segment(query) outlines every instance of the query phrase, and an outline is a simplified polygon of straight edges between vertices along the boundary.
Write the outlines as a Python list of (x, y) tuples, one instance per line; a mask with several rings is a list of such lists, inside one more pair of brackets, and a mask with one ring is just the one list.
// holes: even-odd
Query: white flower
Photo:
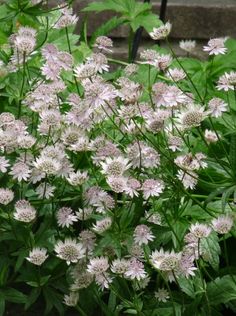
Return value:
[(87, 266), (87, 271), (92, 274), (97, 275), (99, 275), (107, 271), (109, 268), (108, 258), (106, 257), (98, 257), (90, 259), (89, 264)]
[(212, 226), (213, 230), (220, 234), (225, 234), (229, 232), (233, 226), (234, 223), (232, 217), (228, 215), (222, 215), (217, 218), (212, 220)]
[(172, 26), (169, 22), (168, 22), (163, 25), (157, 28), (153, 28), (152, 32), (149, 33), (150, 37), (155, 40), (160, 40), (166, 38), (169, 34), (171, 30)]
[(121, 156), (112, 158), (109, 157), (105, 159), (105, 162), (100, 162), (102, 169), (102, 173), (107, 175), (110, 176), (119, 176), (123, 175), (123, 173), (131, 167), (131, 164), (129, 164), (129, 160)]
[(147, 275), (145, 269), (144, 271), (144, 267), (143, 263), (135, 258), (131, 258), (133, 259), (130, 259), (129, 264), (127, 268), (127, 270), (124, 274), (124, 276), (132, 280), (136, 279), (139, 280), (146, 278)]
[(156, 297), (159, 302), (165, 302), (163, 303), (168, 302), (166, 301), (170, 298), (169, 293), (166, 289), (158, 289), (158, 291), (154, 293), (155, 299)]
[(227, 103), (223, 102), (225, 101), (219, 98), (214, 98), (210, 100), (208, 104), (209, 110), (211, 114), (212, 117), (216, 117), (217, 118), (222, 116), (222, 113), (227, 111), (227, 107), (228, 107)]
[(159, 196), (164, 190), (164, 184), (162, 180), (148, 179), (146, 180), (145, 180), (142, 186), (143, 193), (144, 199), (148, 199), (151, 196)]
[(59, 257), (61, 259), (66, 261), (69, 266), (70, 263), (74, 263), (79, 262), (77, 261), (85, 256), (85, 250), (82, 245), (82, 244), (77, 242), (77, 241), (70, 238), (66, 238), (64, 242), (60, 241), (59, 240), (55, 246), (55, 250), (57, 257)]
[(151, 231), (149, 227), (145, 225), (141, 224), (143, 225), (139, 225), (135, 228), (134, 235), (134, 242), (140, 245), (146, 244), (147, 245), (149, 241), (153, 241), (154, 240), (154, 236)]
[(159, 252), (158, 250), (153, 251), (150, 257), (150, 260), (152, 264), (154, 267), (155, 268), (162, 271), (170, 271), (174, 270), (178, 267), (181, 257), (181, 253), (175, 253), (174, 251), (168, 252), (170, 251), (164, 252), (163, 248), (162, 250), (161, 248)]
[(194, 40), (184, 40), (180, 41), (179, 45), (181, 49), (189, 53), (192, 53), (194, 50), (196, 46), (196, 41)]
[(29, 257), (26, 258), (28, 261), (34, 264), (39, 266), (42, 265), (47, 258), (48, 257), (47, 252), (47, 250), (43, 248), (36, 247), (31, 250), (29, 254)]
[(182, 170), (179, 170), (177, 176), (178, 179), (182, 182), (185, 189), (194, 189), (198, 181), (198, 175), (192, 171), (188, 171), (186, 172)]
[(64, 295), (64, 297), (63, 301), (65, 305), (73, 307), (76, 306), (79, 300), (79, 293), (74, 291), (73, 291), (68, 294), (70, 295)]
[(13, 214), (13, 216), (16, 220), (28, 223), (32, 221), (36, 218), (36, 211), (34, 207), (30, 205), (30, 204), (28, 201), (24, 200), (20, 200), (16, 202), (15, 206), (15, 210), (16, 210)]
[(207, 225), (205, 224), (195, 223), (197, 224), (192, 224), (190, 227), (189, 231), (197, 238), (201, 238), (208, 237), (208, 236), (211, 232), (211, 228)]
[(224, 44), (227, 39), (228, 38), (217, 38), (209, 40), (207, 46), (204, 46), (203, 49), (204, 51), (209, 52), (209, 55), (214, 55), (225, 54), (227, 50), (227, 49), (224, 45)]
[(6, 173), (7, 172), (7, 168), (10, 166), (9, 161), (10, 160), (8, 160), (4, 157), (0, 157), (0, 170), (2, 173)]
[(0, 188), (0, 204), (6, 205), (10, 203), (14, 198), (14, 192), (12, 190), (8, 189)]
[(75, 222), (78, 220), (76, 216), (73, 214), (73, 210), (71, 208), (67, 207), (63, 207), (59, 209), (56, 215), (57, 219), (58, 225), (62, 227), (67, 227), (67, 228), (71, 226)]

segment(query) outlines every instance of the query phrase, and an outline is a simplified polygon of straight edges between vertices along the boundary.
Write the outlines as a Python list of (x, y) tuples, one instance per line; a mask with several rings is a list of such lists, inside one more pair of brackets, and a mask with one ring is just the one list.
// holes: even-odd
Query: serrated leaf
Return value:
[(93, 33), (90, 41), (90, 45), (93, 45), (95, 41), (98, 36), (107, 35), (114, 29), (116, 28), (125, 22), (125, 19), (122, 17), (117, 18), (119, 17), (114, 16), (103, 24)]
[[(218, 305), (224, 303), (224, 304), (232, 300), (236, 299), (236, 283), (235, 285), (236, 280), (236, 276), (235, 276), (226, 275), (221, 278), (218, 278), (213, 281), (208, 283), (206, 288), (207, 292), (208, 299), (211, 305)], [(233, 276), (234, 280), (232, 278)]]
[(203, 249), (204, 253), (204, 260), (206, 260), (212, 266), (214, 270), (218, 270), (219, 268), (219, 256), (221, 252), (221, 250), (219, 244), (219, 239), (216, 233), (214, 232), (212, 232), (208, 237), (201, 240), (201, 249)]

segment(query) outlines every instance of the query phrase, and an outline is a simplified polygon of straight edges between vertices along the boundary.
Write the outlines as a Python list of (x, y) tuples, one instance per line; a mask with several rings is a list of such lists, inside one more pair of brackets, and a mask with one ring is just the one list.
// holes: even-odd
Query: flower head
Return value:
[(85, 256), (85, 250), (82, 245), (82, 244), (77, 242), (77, 241), (70, 238), (66, 238), (64, 242), (60, 241), (59, 240), (55, 246), (55, 251), (57, 256), (61, 259), (66, 261), (69, 266), (70, 263), (74, 263), (79, 262), (77, 261)]
[(47, 250), (43, 248), (36, 247), (31, 250), (33, 251), (30, 251), (29, 255), (26, 259), (30, 262), (34, 264), (39, 266), (42, 265), (47, 258), (48, 257), (47, 252)]

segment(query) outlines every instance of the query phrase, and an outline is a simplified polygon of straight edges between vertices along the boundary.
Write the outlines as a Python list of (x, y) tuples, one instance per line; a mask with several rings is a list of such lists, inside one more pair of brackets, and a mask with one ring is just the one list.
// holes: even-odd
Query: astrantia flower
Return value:
[(85, 250), (82, 245), (82, 244), (77, 242), (77, 241), (70, 238), (66, 238), (64, 242), (60, 241), (57, 242), (55, 246), (55, 250), (57, 257), (59, 257), (61, 259), (66, 261), (69, 266), (70, 263), (74, 263), (79, 262), (77, 261), (85, 256)]
[(101, 220), (97, 220), (96, 223), (97, 224), (93, 224), (93, 228), (92, 228), (96, 233), (101, 234), (110, 228), (112, 224), (112, 219), (109, 217), (107, 217)]
[(196, 45), (196, 41), (194, 40), (184, 40), (180, 41), (179, 45), (181, 49), (189, 53), (192, 53), (195, 49)]
[(20, 161), (18, 162), (17, 162), (13, 165), (9, 174), (12, 175), (13, 179), (15, 179), (20, 182), (23, 181), (21, 180), (27, 181), (30, 176), (31, 171), (29, 167), (26, 163)]
[(180, 111), (177, 117), (177, 120), (180, 125), (181, 129), (190, 129), (190, 128), (199, 126), (203, 120), (207, 117), (208, 113), (208, 112), (205, 111), (204, 107), (202, 107), (198, 105), (191, 105), (191, 106), (185, 109)]
[(33, 136), (29, 135), (22, 135), (18, 137), (17, 140), (18, 143), (20, 148), (24, 149), (28, 149), (32, 147), (35, 144), (36, 140)]
[(72, 225), (74, 225), (72, 224), (78, 220), (76, 216), (73, 214), (73, 210), (71, 208), (67, 207), (63, 207), (59, 209), (56, 215), (57, 219), (57, 222), (59, 226), (63, 227), (67, 227), (67, 228)]
[(91, 207), (86, 207), (88, 208), (78, 209), (78, 211), (76, 213), (77, 218), (82, 221), (89, 219), (90, 219), (93, 212), (93, 208)]
[(164, 302), (162, 303), (168, 302), (166, 301), (170, 298), (169, 293), (167, 290), (162, 288), (163, 289), (157, 289), (159, 290), (155, 292), (154, 295), (156, 299), (160, 302)]
[(13, 216), (16, 220), (28, 223), (32, 221), (36, 218), (36, 211), (34, 207), (30, 205), (30, 204), (28, 201), (24, 200), (20, 200), (16, 202), (15, 207), (15, 211), (13, 214)]
[(112, 283), (112, 277), (108, 274), (110, 273), (105, 272), (100, 274), (95, 275), (95, 281), (97, 285), (98, 285), (101, 290), (104, 290), (104, 288), (109, 288), (109, 284)]
[(102, 173), (107, 175), (110, 176), (118, 176), (123, 175), (123, 173), (131, 167), (131, 164), (129, 164), (129, 160), (121, 156), (113, 158), (109, 158), (111, 157), (106, 158), (104, 162), (101, 162), (102, 172)]
[(43, 172), (48, 175), (54, 175), (58, 172), (61, 167), (61, 165), (59, 161), (50, 157), (40, 157), (35, 159), (37, 160), (32, 164), (36, 167), (36, 168), (42, 172)]
[(174, 251), (168, 252), (164, 252), (163, 248), (162, 250), (161, 248), (159, 252), (158, 250), (153, 251), (150, 257), (150, 260), (152, 264), (154, 267), (155, 268), (162, 271), (170, 271), (174, 270), (178, 267), (181, 257), (181, 253), (175, 253)]
[(33, 251), (30, 251), (29, 256), (25, 259), (32, 263), (39, 266), (42, 265), (47, 258), (48, 257), (47, 252), (47, 250), (43, 248), (36, 247), (31, 250)]
[(206, 139), (207, 143), (214, 143), (218, 141), (218, 137), (216, 133), (213, 131), (206, 129), (204, 133), (205, 141)]
[(155, 40), (159, 40), (164, 39), (168, 36), (171, 30), (172, 26), (168, 21), (167, 23), (157, 28), (153, 28), (152, 32), (149, 33), (150, 37)]
[(64, 297), (63, 301), (65, 305), (72, 307), (76, 306), (79, 300), (79, 293), (74, 291), (72, 292), (70, 292), (69, 295), (64, 295)]
[(203, 50), (209, 53), (209, 55), (214, 55), (225, 54), (227, 50), (227, 49), (224, 44), (227, 38), (217, 38), (209, 40), (207, 46), (205, 46), (204, 45)]
[(9, 161), (10, 160), (8, 160), (4, 157), (0, 157), (0, 170), (2, 173), (6, 173), (7, 172), (7, 168), (10, 166)]
[(182, 146), (183, 146), (183, 142), (182, 138), (177, 136), (171, 135), (168, 138), (168, 148), (174, 152), (179, 151), (180, 151)]
[(107, 180), (106, 178), (107, 183), (113, 191), (117, 193), (121, 193), (127, 190), (127, 184), (128, 178), (121, 176), (108, 176)]
[(192, 224), (190, 227), (189, 231), (197, 238), (203, 238), (208, 237), (211, 232), (211, 228), (208, 225), (204, 224), (196, 223), (197, 224)]
[(211, 99), (208, 104), (209, 110), (212, 117), (216, 117), (217, 118), (222, 116), (223, 112), (226, 112), (227, 110), (228, 105), (221, 99), (216, 97), (212, 99)]
[(172, 68), (174, 69), (168, 69), (167, 72), (167, 77), (173, 81), (176, 82), (183, 80), (186, 76), (186, 74), (182, 69), (176, 68)]
[(111, 270), (113, 273), (123, 275), (127, 270), (129, 266), (129, 261), (125, 259), (115, 259), (114, 261), (113, 259), (111, 266)]
[(225, 91), (234, 90), (234, 85), (233, 85), (229, 82), (229, 78), (228, 73), (227, 73), (223, 74), (223, 75), (219, 77), (216, 88), (218, 89), (216, 90), (221, 90)]
[(148, 179), (146, 180), (145, 180), (142, 186), (142, 188), (144, 199), (148, 199), (151, 196), (159, 196), (164, 190), (164, 184), (162, 180)]
[(81, 231), (79, 235), (80, 240), (84, 248), (89, 252), (93, 250), (95, 246), (96, 236), (93, 232), (87, 229), (82, 231)]
[(197, 184), (198, 180), (198, 176), (195, 172), (191, 171), (188, 171), (186, 172), (182, 170), (179, 170), (177, 176), (178, 179), (182, 182), (185, 189), (194, 189)]
[(8, 189), (0, 188), (0, 204), (6, 205), (10, 203), (14, 198), (14, 192), (12, 190)]
[(57, 29), (59, 29), (71, 26), (76, 24), (78, 20), (78, 17), (75, 15), (73, 15), (72, 9), (68, 7), (64, 7), (60, 10), (61, 14), (61, 15), (57, 21), (54, 25), (53, 27)]
[(65, 179), (73, 186), (77, 186), (83, 184), (87, 179), (88, 181), (88, 175), (87, 171), (84, 171), (82, 172), (78, 170), (77, 172), (69, 173), (68, 177)]
[(106, 36), (100, 36), (98, 37), (97, 37), (95, 42), (94, 47), (97, 47), (99, 50), (110, 53), (112, 52), (113, 43), (111, 39)]
[(213, 230), (220, 234), (226, 234), (230, 231), (233, 226), (234, 223), (232, 217), (228, 215), (222, 215), (217, 218), (212, 220), (212, 226)]
[(133, 280), (135, 279), (138, 280), (144, 279), (147, 275), (145, 270), (144, 268), (144, 264), (140, 261), (135, 258), (131, 258), (133, 259), (130, 259), (129, 264), (127, 268), (127, 270), (124, 274), (125, 277), (130, 279)]
[(140, 245), (146, 244), (147, 245), (149, 241), (153, 241), (154, 239), (154, 235), (152, 233), (150, 228), (146, 225), (145, 225), (141, 224), (143, 225), (139, 225), (135, 228), (134, 235), (134, 242)]
[(90, 260), (87, 266), (87, 271), (92, 274), (97, 275), (101, 274), (107, 271), (109, 268), (108, 258), (106, 257), (97, 257), (90, 259)]

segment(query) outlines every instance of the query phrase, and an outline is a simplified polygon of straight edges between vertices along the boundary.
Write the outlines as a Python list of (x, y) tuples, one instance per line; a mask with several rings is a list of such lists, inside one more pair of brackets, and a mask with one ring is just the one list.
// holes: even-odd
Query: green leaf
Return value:
[(221, 250), (219, 244), (219, 240), (218, 235), (214, 232), (212, 232), (208, 237), (201, 240), (201, 248), (203, 249), (204, 253), (204, 260), (205, 260), (214, 268), (212, 269), (218, 270), (219, 268), (219, 256), (221, 252)]
[(224, 304), (232, 300), (236, 300), (236, 276), (234, 276), (226, 275), (221, 278), (217, 278), (213, 281), (207, 284), (207, 294), (209, 301), (211, 305), (218, 305), (224, 303)]
[(93, 45), (97, 37), (100, 36), (109, 34), (111, 31), (119, 26), (126, 21), (125, 20), (123, 17), (117, 18), (119, 17), (114, 16), (103, 24), (93, 33), (90, 41), (90, 45)]
[(30, 294), (27, 298), (27, 301), (24, 308), (25, 308), (26, 311), (30, 306), (34, 304), (38, 298), (41, 292), (41, 289), (39, 288), (36, 288), (32, 289), (32, 290)]
[(147, 32), (151, 32), (154, 27), (159, 27), (162, 23), (159, 18), (158, 15), (156, 15), (150, 12), (145, 12), (135, 17), (130, 24), (134, 32), (142, 25)]
[(3, 290), (2, 291), (2, 292), (5, 298), (5, 300), (11, 302), (16, 303), (20, 303), (25, 304), (27, 300), (27, 296), (21, 292), (13, 288), (8, 288)]
[(5, 298), (3, 294), (1, 292), (0, 295), (0, 316), (4, 316), (5, 310)]

